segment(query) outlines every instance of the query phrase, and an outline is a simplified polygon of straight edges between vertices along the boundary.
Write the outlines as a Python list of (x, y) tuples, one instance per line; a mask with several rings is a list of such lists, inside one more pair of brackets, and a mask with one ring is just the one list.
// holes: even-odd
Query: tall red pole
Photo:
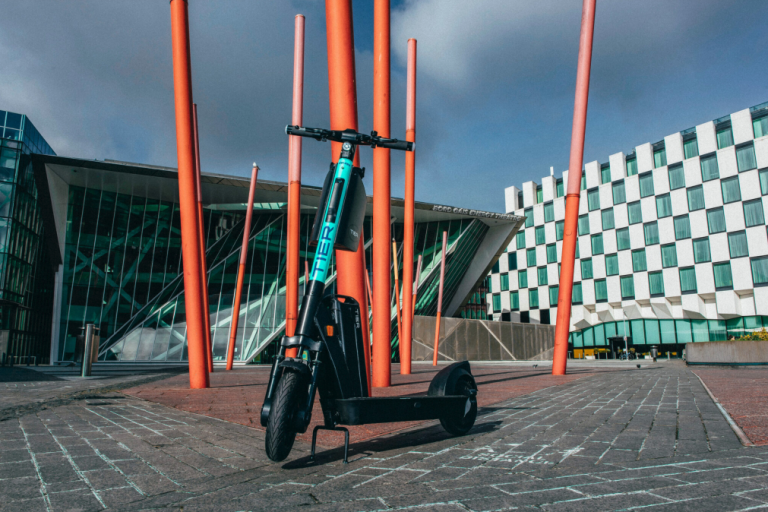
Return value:
[(255, 191), (259, 167), (254, 163), (252, 171), (245, 222), (240, 256), (239, 261), (235, 295), (232, 310), (232, 315), (227, 355), (226, 369), (231, 370), (233, 366), (234, 353), (236, 341), (238, 323), (240, 311), (242, 291), (248, 250), (248, 244), (250, 235)]
[(188, 16), (188, 5), (186, 0), (170, 0), (175, 108), (178, 168), (179, 195), (185, 299), (190, 388), (197, 389), (209, 387), (209, 375), (207, 365), (204, 331), (201, 273), (202, 269), (200, 258), (199, 235), (199, 225), (196, 204), (197, 200), (195, 186), (195, 158), (193, 128), (191, 71)]
[[(302, 138), (298, 136), (289, 136), (289, 163), (288, 167), (289, 181), (287, 221), (288, 225), (287, 248), (286, 281), (286, 336), (294, 336), (298, 313), (299, 252), (300, 248), (300, 204), (301, 180)], [(292, 118), (291, 124), (298, 126), (303, 125), (303, 99), (304, 35), (305, 19), (303, 15), (296, 15), (295, 20), (294, 66)], [(290, 348), (286, 350), (286, 357), (296, 357), (298, 348)]]
[(197, 104), (193, 103), (193, 125), (195, 149), (195, 167), (196, 189), (198, 222), (199, 226), (199, 236), (200, 258), (202, 270), (201, 275), (201, 279), (203, 290), (203, 305), (204, 313), (203, 317), (207, 367), (209, 372), (214, 372), (211, 338), (210, 313), (207, 280), (207, 262), (206, 258), (205, 227), (202, 203), (201, 180), (201, 171), (199, 141), (198, 125)]
[[(373, 387), (389, 387), (391, 383), (391, 313), (390, 304), (391, 282), (391, 262), (389, 253), (391, 240), (390, 223), (391, 179), (390, 149), (376, 147), (373, 151), (373, 263)], [(374, 0), (374, 39), (373, 43), (374, 61), (373, 94), (374, 107), (373, 112), (373, 128), (380, 136), (389, 137), (391, 132), (390, 97), (390, 0)]]
[[(405, 154), (404, 228), (403, 251), (403, 295), (404, 299), (402, 321), (401, 356), (400, 373), (406, 375), (411, 373), (413, 303), (407, 299), (411, 297), (413, 293), (414, 228), (415, 200), (415, 154), (412, 150)], [(406, 107), (406, 141), (415, 142), (416, 98), (416, 49), (417, 43), (415, 39), (409, 39), (407, 49), (407, 84)]]
[(586, 122), (593, 40), (596, 0), (584, 0), (581, 27), (572, 133), (564, 226), (561, 266), (552, 373), (554, 375), (565, 375), (567, 358), (570, 324), (573, 278), (577, 237), (577, 230)]
[[(353, 29), (351, 0), (326, 0), (326, 22), (329, 86), (330, 124), (332, 130), (358, 129)], [(362, 312), (368, 308), (364, 286), (364, 277), (365, 267), (363, 238), (361, 236), (357, 252), (336, 251), (337, 285), (338, 293), (353, 297), (358, 303)], [(361, 315), (363, 337), (366, 347), (369, 341), (368, 315)], [(335, 163), (340, 153), (340, 143), (332, 142), (332, 158)], [(355, 157), (354, 165), (359, 166), (359, 152)]]
[(447, 231), (443, 231), (442, 254), (438, 297), (436, 323), (433, 358), (433, 366), (437, 366), (438, 355), (438, 351), (440, 332), (444, 282), (447, 247)]

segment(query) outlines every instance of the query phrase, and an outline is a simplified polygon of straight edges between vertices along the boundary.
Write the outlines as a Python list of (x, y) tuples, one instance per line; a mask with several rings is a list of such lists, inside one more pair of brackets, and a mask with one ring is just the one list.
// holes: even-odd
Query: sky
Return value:
[[(392, 137), (404, 138), (406, 41), (418, 39), (416, 200), (491, 211), (504, 211), (504, 188), (548, 175), (552, 165), (558, 177), (568, 166), (581, 9), (581, 0), (392, 0)], [(26, 113), (58, 154), (88, 159), (109, 159), (176, 167), (170, 18), (168, 0), (69, 0), (65, 2), (31, 0), (3, 3), (0, 18), (0, 109)], [(607, 162), (608, 156), (768, 100), (767, 31), (768, 3), (763, 0), (716, 1), (705, 0), (598, 0), (584, 160)], [(294, 15), (306, 15), (304, 125), (327, 128), (329, 118), (324, 1), (316, 0), (190, 0), (190, 26), (194, 101), (199, 105), (202, 171), (247, 176), (253, 161), (259, 162), (261, 179), (287, 181), (288, 141), (283, 129), (291, 120)], [(361, 132), (372, 130), (373, 26), (372, 0), (353, 0), (359, 121)], [(321, 186), (330, 158), (330, 144), (307, 140), (303, 146), (303, 183)], [(404, 157), (400, 152), (392, 152), (392, 195), (403, 197)], [(367, 192), (372, 193), (371, 150), (361, 149)]]

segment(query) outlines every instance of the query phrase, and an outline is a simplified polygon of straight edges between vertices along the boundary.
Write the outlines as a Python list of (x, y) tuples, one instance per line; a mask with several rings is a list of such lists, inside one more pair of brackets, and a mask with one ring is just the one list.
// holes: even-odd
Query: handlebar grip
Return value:
[(381, 141), (377, 143), (377, 147), (387, 148), (396, 150), (409, 151), (413, 151), (415, 148), (415, 144), (414, 142), (395, 140), (397, 141), (387, 142)]

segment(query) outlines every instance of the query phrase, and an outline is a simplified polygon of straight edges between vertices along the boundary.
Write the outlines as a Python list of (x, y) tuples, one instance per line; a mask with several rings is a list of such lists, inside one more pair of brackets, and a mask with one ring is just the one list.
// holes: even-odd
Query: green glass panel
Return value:
[(592, 235), (591, 239), (591, 243), (592, 255), (598, 255), (603, 254), (604, 250), (603, 239), (603, 233), (595, 235)]
[(748, 245), (746, 233), (745, 231), (739, 231), (737, 232), (729, 233), (728, 238), (730, 257), (735, 258), (748, 256)]
[(593, 274), (592, 259), (585, 259), (581, 261), (581, 268), (582, 280), (591, 279), (593, 278)]
[(607, 301), (608, 296), (607, 295), (607, 283), (605, 279), (600, 280), (595, 280), (595, 297), (597, 302), (603, 302)]
[(715, 284), (716, 289), (722, 289), (726, 288), (731, 289), (733, 285), (730, 262), (725, 262), (723, 263), (718, 263), (713, 265), (714, 276)]
[(640, 223), (642, 223), (642, 213), (640, 200), (627, 205), (629, 225)]
[(594, 346), (594, 343), (593, 328), (588, 328), (583, 330), (584, 342), (584, 346), (586, 347), (590, 347)]
[(753, 125), (754, 138), (758, 138), (763, 136), (768, 135), (768, 116), (763, 116), (752, 121)]
[(576, 349), (577, 348), (583, 347), (583, 336), (581, 331), (577, 331), (577, 332), (572, 333), (573, 339), (573, 345)]
[(614, 229), (615, 225), (614, 212), (612, 208), (603, 210), (601, 213), (602, 221), (602, 230), (605, 231), (612, 229)]
[(549, 289), (549, 299), (550, 307), (555, 307), (557, 306), (558, 296), (559, 287), (557, 286), (550, 286)]
[(520, 270), (518, 273), (518, 288), (521, 289), (527, 288), (528, 285), (527, 272), (526, 270)]
[(589, 234), (590, 231), (589, 216), (585, 214), (579, 217), (578, 222), (578, 235), (584, 235)]
[(707, 211), (708, 230), (710, 234), (714, 234), (726, 231), (726, 223), (725, 218), (724, 211), (722, 207), (713, 209)]
[(768, 195), (768, 169), (764, 169), (759, 172), (759, 177), (761, 192), (762, 195)]
[(645, 320), (644, 325), (645, 339), (646, 345), (659, 345), (661, 341), (659, 329), (659, 324), (658, 320)]
[(743, 204), (745, 223), (746, 227), (760, 226), (765, 224), (764, 212), (762, 202), (760, 199), (749, 201), (745, 201)]
[(628, 228), (624, 228), (616, 230), (617, 244), (617, 248), (619, 251), (629, 249), (630, 247), (630, 237)]
[(572, 304), (580, 304), (583, 302), (582, 287), (582, 283), (574, 283), (572, 290)]
[(538, 279), (538, 285), (541, 286), (546, 285), (548, 284), (547, 279), (547, 267), (540, 267), (537, 269)]
[(697, 263), (702, 263), (711, 261), (711, 257), (709, 239), (707, 238), (702, 238), (700, 239), (693, 240), (694, 262)]
[(703, 187), (701, 185), (687, 189), (687, 193), (688, 205), (689, 211), (694, 211), (705, 208), (705, 204)]
[(736, 148), (737, 165), (739, 173), (758, 168), (757, 167), (755, 152), (753, 144), (749, 143), (748, 145)]
[(605, 184), (610, 182), (611, 180), (611, 173), (610, 164), (603, 164), (601, 167), (601, 184)]
[(658, 272), (652, 272), (648, 274), (649, 278), (649, 287), (651, 295), (664, 295), (664, 286), (663, 275), (660, 271)]
[(634, 345), (642, 345), (646, 344), (644, 324), (644, 320), (636, 319), (629, 322), (631, 331), (632, 343)]
[(538, 186), (536, 190), (536, 204), (538, 204), (542, 202), (543, 200), (543, 190), (541, 186)]
[(675, 322), (677, 342), (681, 344), (688, 343), (693, 341), (691, 327), (689, 320), (676, 320)]
[(668, 173), (669, 177), (670, 190), (674, 190), (685, 187), (685, 178), (684, 169), (682, 164), (676, 164), (669, 167)]
[(494, 313), (497, 313), (501, 311), (501, 299), (500, 295), (494, 294), (492, 297), (492, 304)]
[(650, 196), (655, 194), (654, 193), (653, 175), (649, 172), (644, 174), (639, 177), (640, 193), (641, 198)]
[(536, 250), (537, 249), (533, 248), (527, 250), (527, 266), (530, 267), (535, 267), (536, 265)]
[(711, 154), (700, 159), (700, 163), (703, 181), (708, 181), (719, 178), (719, 169), (716, 154)]
[(709, 341), (723, 341), (727, 340), (727, 336), (726, 323), (724, 320), (708, 320), (709, 328)]
[(676, 244), (672, 243), (661, 247), (662, 265), (663, 268), (675, 267), (677, 265)]
[(619, 271), (618, 264), (618, 254), (612, 254), (605, 257), (606, 269), (606, 275), (610, 276), (614, 275), (618, 275)]
[(716, 133), (718, 149), (722, 149), (726, 147), (732, 146), (734, 144), (733, 139), (731, 127), (730, 126), (719, 130), (718, 129)]
[(658, 168), (667, 165), (666, 152), (664, 148), (653, 152), (654, 164), (654, 168)]
[(525, 232), (523, 231), (519, 231), (516, 236), (516, 248), (519, 249), (524, 249), (526, 246), (525, 236)]
[(547, 263), (556, 263), (557, 261), (557, 253), (556, 244), (551, 244), (546, 247), (547, 259)]
[(726, 204), (733, 202), (740, 201), (741, 199), (739, 181), (738, 177), (731, 177), (733, 178), (723, 179), (721, 182), (723, 202)]
[(517, 253), (515, 252), (510, 252), (512, 253), (508, 253), (508, 268), (511, 272), (513, 270), (517, 270), (518, 266), (517, 261)]
[(629, 299), (634, 299), (634, 283), (633, 276), (622, 276), (620, 279), (620, 285), (621, 289), (622, 299), (626, 300)]
[(698, 156), (698, 148), (697, 139), (693, 138), (684, 142), (684, 155), (685, 159), (689, 159)]
[(633, 272), (637, 272), (646, 271), (647, 267), (645, 249), (632, 251)]
[(681, 291), (684, 293), (695, 293), (697, 289), (695, 270), (693, 266), (688, 268), (681, 268), (679, 271), (681, 287)]
[(636, 157), (631, 157), (626, 159), (627, 176), (632, 176), (637, 174), (638, 172)]
[(657, 217), (660, 218), (664, 218), (672, 215), (672, 207), (671, 198), (669, 194), (665, 194), (656, 197)]
[(585, 190), (586, 188), (586, 177), (584, 173), (582, 171), (581, 182), (581, 190)]
[(562, 179), (558, 179), (556, 182), (556, 197), (563, 197), (564, 195), (564, 183)]
[(519, 310), (519, 293), (518, 291), (514, 291), (510, 293), (510, 300), (511, 310)]
[(598, 324), (593, 328), (594, 336), (595, 346), (606, 346), (606, 338), (604, 326), (603, 324)]
[(768, 256), (763, 256), (765, 257), (752, 258), (751, 263), (753, 282), (755, 286), (759, 285), (768, 284)]
[(588, 207), (588, 211), (592, 211), (600, 209), (600, 200), (599, 189), (595, 188), (587, 192)]
[(529, 308), (531, 309), (535, 309), (539, 307), (538, 293), (538, 289), (530, 289), (529, 292)]
[(525, 210), (524, 209), (525, 223), (525, 228), (532, 227), (534, 224), (533, 209), (529, 208)]
[(691, 230), (690, 223), (688, 215), (682, 215), (684, 216), (674, 217), (674, 224), (675, 234), (676, 240), (686, 239), (691, 237)]
[(500, 290), (503, 291), (508, 291), (509, 289), (509, 275), (505, 273), (500, 275)]
[(544, 218), (545, 222), (550, 222), (554, 221), (554, 206), (552, 202), (551, 202), (544, 204)]
[(675, 320), (659, 320), (660, 334), (660, 343), (665, 344), (676, 344), (676, 339)]
[(558, 241), (563, 240), (564, 234), (564, 221), (559, 221), (555, 223), (556, 239)]
[(624, 181), (614, 183), (612, 186), (613, 200), (614, 205), (622, 204), (626, 202), (625, 186)]
[(652, 222), (644, 225), (645, 244), (650, 245), (659, 244), (659, 238), (658, 225), (656, 221)]
[(535, 239), (536, 245), (540, 245), (545, 243), (545, 227), (543, 226), (537, 226), (535, 229)]

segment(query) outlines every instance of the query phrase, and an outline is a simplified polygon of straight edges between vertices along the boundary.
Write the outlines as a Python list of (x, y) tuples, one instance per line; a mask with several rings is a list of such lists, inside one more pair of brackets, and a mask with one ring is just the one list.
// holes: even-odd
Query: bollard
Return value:
[(85, 339), (82, 364), (81, 369), (81, 377), (90, 377), (92, 368), (93, 358), (93, 353), (98, 350), (98, 345), (94, 345), (95, 331), (99, 330), (97, 329), (94, 324), (86, 324), (85, 329)]

